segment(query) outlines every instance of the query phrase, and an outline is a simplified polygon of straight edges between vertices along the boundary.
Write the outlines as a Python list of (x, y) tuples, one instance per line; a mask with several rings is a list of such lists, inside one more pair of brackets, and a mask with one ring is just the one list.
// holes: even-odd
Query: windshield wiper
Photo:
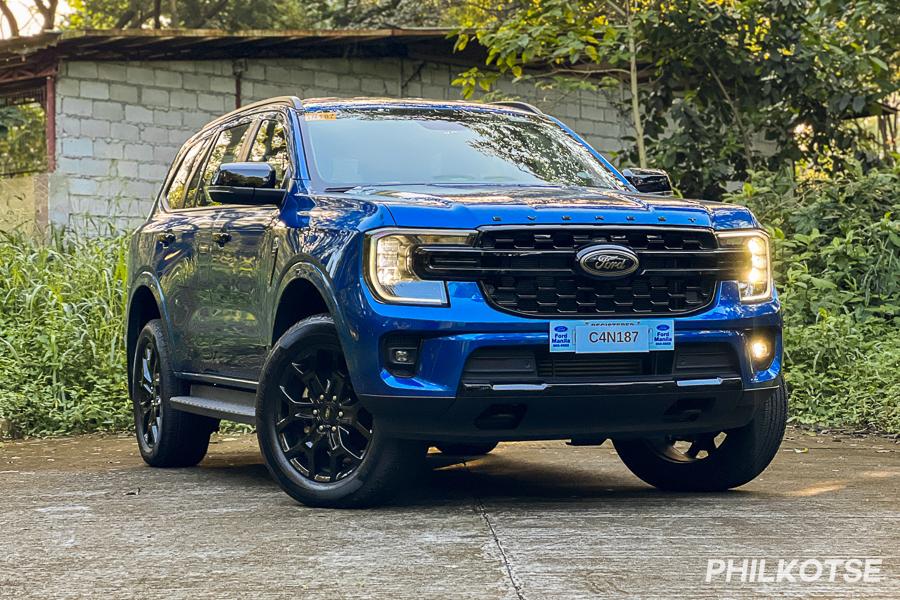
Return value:
[(326, 187), (324, 192), (328, 192), (343, 193), (360, 186), (339, 186), (337, 187)]

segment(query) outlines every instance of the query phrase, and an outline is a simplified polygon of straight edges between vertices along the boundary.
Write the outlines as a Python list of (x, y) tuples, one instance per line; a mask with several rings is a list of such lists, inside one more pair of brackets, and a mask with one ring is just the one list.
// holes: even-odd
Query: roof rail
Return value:
[(286, 105), (293, 108), (298, 109), (302, 108), (301, 100), (295, 96), (278, 96), (244, 105), (238, 108), (218, 117), (209, 123), (204, 127), (208, 127), (229, 119), (244, 112), (268, 106)]
[(540, 109), (533, 105), (522, 101), (496, 101), (489, 104), (517, 109), (539, 115), (545, 114)]

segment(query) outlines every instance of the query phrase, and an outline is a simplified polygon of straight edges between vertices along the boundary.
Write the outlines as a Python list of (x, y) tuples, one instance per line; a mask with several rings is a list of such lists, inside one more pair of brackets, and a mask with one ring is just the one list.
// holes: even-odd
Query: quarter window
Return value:
[(204, 144), (197, 142), (190, 146), (186, 151), (179, 167), (169, 186), (166, 196), (166, 200), (170, 209), (178, 209), (185, 208), (185, 199), (188, 198), (188, 181), (193, 169), (197, 162)]
[(251, 147), (248, 161), (255, 162), (266, 162), (274, 168), (278, 187), (283, 189), (289, 168), (288, 146), (284, 123), (276, 119), (267, 119), (262, 121), (255, 139)]
[(202, 150), (198, 154), (196, 162), (195, 160), (196, 165), (190, 178), (185, 197), (184, 204), (186, 208), (192, 208), (199, 205), (200, 199), (198, 192), (200, 185), (200, 180), (203, 169), (203, 157), (206, 155), (211, 143), (211, 138), (207, 138), (197, 146), (202, 146)]

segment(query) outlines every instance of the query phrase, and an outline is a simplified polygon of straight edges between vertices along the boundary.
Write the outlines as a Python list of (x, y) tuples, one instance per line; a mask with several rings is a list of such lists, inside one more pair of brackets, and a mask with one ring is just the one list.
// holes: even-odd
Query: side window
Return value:
[(212, 179), (220, 165), (224, 163), (235, 162), (238, 158), (245, 139), (248, 135), (252, 122), (247, 122), (224, 130), (219, 133), (213, 145), (202, 174), (201, 185), (202, 204), (206, 205), (215, 204), (205, 194), (205, 187), (211, 184)]
[(269, 118), (262, 121), (259, 130), (253, 143), (247, 160), (253, 162), (267, 162), (274, 168), (279, 188), (284, 188), (289, 170), (288, 143), (284, 124), (282, 120), (275, 118)]
[(198, 190), (200, 186), (200, 180), (203, 170), (203, 159), (206, 155), (211, 143), (211, 138), (208, 138), (197, 144), (201, 149), (197, 156), (194, 168), (188, 184), (184, 203), (186, 207), (194, 207), (199, 206), (200, 198), (198, 194)]
[(196, 142), (184, 153), (180, 164), (169, 186), (166, 196), (166, 200), (169, 208), (174, 210), (185, 208), (185, 199), (187, 198), (188, 182), (190, 176), (199, 156), (201, 156), (200, 150), (206, 145), (200, 142)]

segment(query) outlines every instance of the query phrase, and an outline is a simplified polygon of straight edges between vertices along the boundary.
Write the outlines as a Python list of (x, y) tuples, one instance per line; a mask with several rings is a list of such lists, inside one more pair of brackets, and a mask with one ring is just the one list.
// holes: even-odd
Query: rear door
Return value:
[[(219, 207), (215, 220), (209, 274), (217, 283), (217, 292), (211, 300), (215, 308), (217, 320), (216, 329), (224, 334), (219, 341), (216, 365), (219, 375), (256, 381), (267, 353), (270, 335), (267, 315), (268, 291), (274, 258), (277, 251), (271, 228), (280, 219), (280, 208), (275, 205), (252, 206), (224, 205)], [(275, 168), (277, 185), (284, 190), (291, 176), (286, 119), (280, 112), (261, 114), (252, 129), (253, 133), (241, 158), (253, 162), (267, 162)]]
[(198, 341), (194, 326), (200, 305), (203, 284), (200, 263), (211, 233), (215, 215), (210, 209), (198, 208), (195, 199), (200, 167), (211, 140), (206, 137), (185, 145), (176, 160), (174, 169), (165, 186), (160, 199), (160, 207), (145, 230), (155, 235), (154, 270), (163, 292), (170, 325), (170, 334), (176, 371), (193, 371)]

